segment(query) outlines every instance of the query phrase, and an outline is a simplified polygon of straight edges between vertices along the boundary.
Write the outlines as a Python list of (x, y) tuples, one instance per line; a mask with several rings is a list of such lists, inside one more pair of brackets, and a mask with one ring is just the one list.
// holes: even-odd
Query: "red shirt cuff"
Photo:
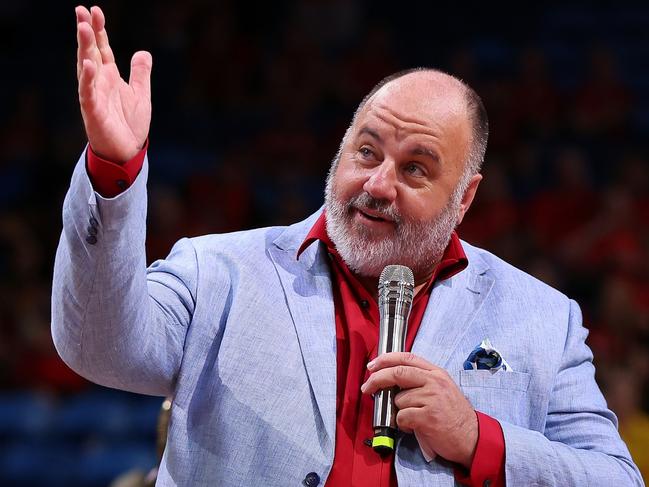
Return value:
[(130, 187), (137, 177), (143, 165), (145, 155), (150, 141), (147, 139), (142, 149), (131, 159), (123, 164), (119, 164), (103, 159), (93, 152), (90, 146), (87, 151), (87, 171), (94, 189), (102, 196), (108, 198), (115, 197)]
[(468, 487), (505, 487), (505, 444), (503, 432), (499, 422), (495, 419), (476, 410), (478, 421), (479, 435), (475, 453), (469, 472), (460, 467), (455, 468), (455, 477), (456, 481)]

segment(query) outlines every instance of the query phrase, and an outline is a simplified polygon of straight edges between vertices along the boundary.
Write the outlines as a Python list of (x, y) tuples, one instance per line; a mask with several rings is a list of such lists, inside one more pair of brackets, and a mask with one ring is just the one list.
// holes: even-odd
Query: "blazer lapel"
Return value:
[(466, 270), (451, 278), (436, 284), (432, 291), (428, 305), (413, 345), (412, 352), (445, 369), (450, 359), (464, 335), (468, 332), (481, 336), (476, 343), (486, 336), (484, 329), (475, 330), (471, 325), (473, 319), (488, 295), (493, 285), (493, 280), (485, 274), (489, 267), (480, 256), (474, 253), (469, 259), (470, 264)]
[(296, 259), (297, 246), (291, 245), (286, 248), (281, 248), (288, 242), (281, 237), (275, 243), (278, 247), (271, 246), (269, 250), (285, 294), (287, 303), (296, 331), (307, 375), (321, 416), (325, 431), (331, 440), (332, 449), (335, 438), (336, 376), (336, 344), (334, 306), (329, 269), (325, 250), (316, 242), (302, 252), (299, 260)]

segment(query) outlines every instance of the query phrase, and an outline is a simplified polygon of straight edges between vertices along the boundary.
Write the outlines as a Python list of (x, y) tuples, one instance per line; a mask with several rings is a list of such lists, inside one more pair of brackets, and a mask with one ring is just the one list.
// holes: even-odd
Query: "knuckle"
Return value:
[(407, 373), (408, 370), (406, 366), (400, 365), (394, 368), (394, 376), (397, 377), (405, 377)]
[(411, 363), (416, 361), (417, 357), (414, 353), (410, 352), (405, 352), (403, 357), (403, 361), (406, 362)]
[(450, 377), (446, 372), (445, 370), (436, 370), (432, 371), (432, 369), (429, 373), (429, 374), (433, 381), (439, 386), (443, 386), (447, 383), (450, 378)]

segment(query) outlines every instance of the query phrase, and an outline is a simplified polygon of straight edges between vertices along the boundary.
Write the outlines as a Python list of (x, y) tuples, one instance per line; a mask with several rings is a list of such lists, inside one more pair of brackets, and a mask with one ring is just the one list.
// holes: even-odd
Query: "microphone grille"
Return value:
[(414, 278), (412, 270), (409, 267), (401, 265), (389, 265), (384, 268), (381, 274), (379, 279), (379, 283), (387, 282), (404, 282), (409, 285), (414, 286)]

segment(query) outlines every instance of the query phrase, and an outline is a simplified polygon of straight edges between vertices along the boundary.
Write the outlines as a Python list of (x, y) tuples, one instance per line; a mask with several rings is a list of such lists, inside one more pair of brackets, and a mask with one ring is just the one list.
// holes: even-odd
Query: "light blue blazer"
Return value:
[[(75, 169), (63, 211), (63, 230), (55, 262), (52, 302), (52, 332), (57, 351), (71, 368), (95, 383), (141, 393), (175, 397), (167, 444), (157, 485), (170, 486), (300, 486), (308, 473), (317, 473), (323, 486), (333, 462), (336, 418), (336, 348), (332, 283), (325, 250), (315, 242), (296, 260), (296, 252), (318, 215), (294, 225), (179, 240), (166, 260), (145, 268), (146, 184), (148, 161), (132, 187), (116, 198), (106, 199), (94, 192), (86, 173), (84, 153)], [(578, 306), (560, 293), (487, 252), (463, 243), (470, 264), (463, 272), (435, 285), (412, 351), (448, 371), (475, 408), (500, 420), (506, 442), (506, 479), (509, 486), (611, 486), (642, 485), (642, 480), (617, 432), (616, 420), (595, 383), (592, 354), (584, 342), (586, 335)], [(436, 461), (426, 462), (413, 435), (403, 435), (398, 441), (395, 463), (399, 486), (454, 486), (453, 468)], [(464, 371), (463, 360), (486, 337), (502, 354), (515, 372)], [(88, 237), (88, 224), (97, 227), (96, 241)]]

